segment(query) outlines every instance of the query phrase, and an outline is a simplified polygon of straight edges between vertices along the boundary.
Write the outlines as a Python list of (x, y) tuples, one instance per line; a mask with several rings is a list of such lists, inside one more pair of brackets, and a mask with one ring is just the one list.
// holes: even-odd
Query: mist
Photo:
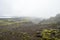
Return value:
[(54, 16), (59, 13), (60, 13), (60, 0), (0, 0), (0, 17), (6, 17), (4, 16), (9, 17), (14, 17), (12, 16), (22, 17), (33, 17), (44, 18), (48, 18), (52, 16)]

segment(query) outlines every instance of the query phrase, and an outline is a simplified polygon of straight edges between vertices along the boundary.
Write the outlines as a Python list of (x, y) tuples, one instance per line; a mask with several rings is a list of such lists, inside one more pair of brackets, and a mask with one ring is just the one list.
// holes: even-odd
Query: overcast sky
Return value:
[(54, 16), (59, 13), (60, 13), (60, 0), (0, 0), (0, 17), (5, 16), (19, 16), (19, 17), (23, 16), (32, 17), (37, 17), (48, 18), (52, 16)]

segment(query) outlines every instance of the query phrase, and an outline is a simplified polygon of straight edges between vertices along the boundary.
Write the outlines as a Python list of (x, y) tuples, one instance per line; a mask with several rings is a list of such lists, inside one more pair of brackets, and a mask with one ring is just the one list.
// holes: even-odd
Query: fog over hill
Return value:
[(32, 17), (14, 17), (16, 16), (10, 17), (4, 17), (2, 18), (1, 16), (0, 20), (3, 20), (1, 19), (11, 21), (24, 22), (32, 22), (36, 24), (39, 23), (46, 24), (53, 23), (60, 22), (60, 14), (58, 14), (54, 17), (51, 17), (47, 19), (40, 18)]
[(55, 23), (60, 22), (60, 14), (58, 14), (54, 17), (50, 17), (49, 19), (45, 19), (41, 21), (42, 24), (46, 24)]

